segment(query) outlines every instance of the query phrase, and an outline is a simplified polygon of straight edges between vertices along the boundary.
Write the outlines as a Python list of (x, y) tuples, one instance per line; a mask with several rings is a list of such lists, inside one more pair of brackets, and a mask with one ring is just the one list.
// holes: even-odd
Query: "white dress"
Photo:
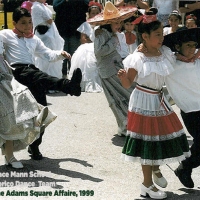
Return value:
[(69, 76), (71, 79), (74, 69), (78, 68), (77, 67), (81, 69), (82, 73), (82, 75), (81, 88), (82, 92), (92, 92), (90, 93), (97, 92), (101, 92), (103, 91), (100, 78), (98, 72), (97, 67), (97, 63), (96, 58), (94, 54), (94, 43), (87, 43), (80, 45), (73, 55), (71, 61), (71, 67), (69, 72)]
[[(46, 25), (50, 28), (48, 30), (45, 34), (41, 35), (36, 30), (35, 33), (43, 42), (47, 47), (53, 50), (63, 50), (64, 46), (64, 41), (62, 37), (60, 36), (56, 26), (54, 22), (53, 21), (51, 25), (46, 23), (47, 20), (52, 19), (52, 13), (48, 7), (43, 4), (38, 2), (34, 2), (32, 8), (32, 13), (33, 28), (35, 29), (36, 26), (41, 25)], [(62, 60), (50, 63), (47, 61), (38, 57), (36, 57), (35, 62), (36, 67), (50, 75), (58, 78), (62, 78)]]
[(161, 56), (153, 57), (147, 57), (142, 53), (136, 51), (131, 55), (128, 56), (123, 62), (125, 69), (134, 68), (138, 73), (135, 79), (138, 85), (136, 87), (133, 91), (130, 98), (128, 110), (128, 119), (126, 139), (122, 153), (122, 158), (127, 161), (138, 162), (144, 165), (160, 165), (184, 160), (185, 158), (190, 156), (189, 148), (186, 136), (182, 125), (177, 116), (161, 92), (162, 86), (164, 85), (166, 76), (173, 72), (173, 66), (175, 62), (175, 57), (169, 48), (164, 46), (160, 48)]
[[(35, 124), (35, 119), (44, 107), (37, 102), (27, 87), (23, 85), (16, 81), (12, 74), (10, 67), (3, 57), (3, 44), (0, 37), (0, 147), (2, 148), (6, 140), (13, 140), (14, 147), (14, 151), (18, 151), (22, 149), (25, 149), (27, 145), (31, 144), (34, 140), (38, 138), (40, 133), (40, 127)], [(55, 114), (49, 111), (47, 117), (44, 122), (44, 125), (47, 126), (53, 121), (55, 120), (56, 116)]]
[[(82, 72), (82, 76), (81, 87), (82, 92), (92, 92), (90, 93), (97, 92), (101, 92), (103, 91), (100, 78), (98, 72), (97, 67), (97, 63), (96, 58), (94, 54), (94, 43), (93, 43), (86, 43), (79, 46), (73, 55), (71, 61), (71, 65), (69, 73), (69, 77), (71, 78), (74, 70), (78, 67), (80, 68)], [(94, 32), (94, 30), (99, 27), (97, 26), (93, 27), (87, 22), (83, 22), (77, 30), (78, 31), (87, 35), (90, 39), (93, 42), (95, 37)]]
[(77, 31), (79, 31), (81, 33), (85, 34), (89, 37), (92, 42), (94, 41), (95, 35), (94, 33), (95, 31), (98, 27), (99, 26), (92, 27), (92, 25), (91, 25), (87, 22), (85, 22), (81, 24), (77, 29)]

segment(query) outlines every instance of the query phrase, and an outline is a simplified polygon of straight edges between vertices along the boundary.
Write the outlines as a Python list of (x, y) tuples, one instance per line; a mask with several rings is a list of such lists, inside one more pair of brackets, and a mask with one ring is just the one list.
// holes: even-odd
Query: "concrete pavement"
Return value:
[[(125, 138), (117, 136), (117, 124), (105, 97), (103, 93), (84, 93), (79, 97), (66, 96), (62, 93), (56, 93), (58, 94), (48, 95), (49, 108), (58, 115), (57, 119), (51, 124), (47, 128), (44, 136), (44, 140), (40, 148), (45, 158), (40, 161), (35, 161), (31, 160), (26, 150), (20, 151), (15, 154), (17, 158), (21, 160), (26, 168), (19, 170), (14, 170), (4, 165), (3, 155), (0, 158), (0, 199), (6, 199), (19, 200), (28, 199), (75, 200), (130, 200), (145, 199), (140, 197), (140, 185), (142, 181), (141, 165), (122, 161), (120, 157)], [(167, 193), (169, 199), (180, 200), (196, 200), (200, 199), (200, 189), (197, 187), (200, 186), (200, 167), (194, 170), (192, 176), (196, 186), (192, 189), (184, 188), (170, 168), (165, 165), (161, 167), (162, 172), (168, 181), (168, 187), (164, 189)], [(177, 167), (178, 163), (170, 164), (172, 170)], [(192, 139), (188, 134), (188, 140), (191, 145)], [(177, 106), (173, 106), (176, 112), (178, 112)]]

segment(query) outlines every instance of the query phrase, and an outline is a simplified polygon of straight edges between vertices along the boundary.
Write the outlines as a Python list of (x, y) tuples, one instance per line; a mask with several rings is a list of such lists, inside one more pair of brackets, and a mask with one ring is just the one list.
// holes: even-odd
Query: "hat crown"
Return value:
[(107, 3), (106, 1), (105, 7), (103, 13), (103, 18), (106, 19), (112, 19), (118, 17), (120, 17), (120, 12), (109, 0)]

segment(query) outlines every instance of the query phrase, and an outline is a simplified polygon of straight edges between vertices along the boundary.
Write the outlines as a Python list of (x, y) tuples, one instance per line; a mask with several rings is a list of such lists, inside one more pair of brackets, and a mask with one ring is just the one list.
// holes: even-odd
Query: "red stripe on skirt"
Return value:
[(129, 131), (141, 134), (153, 136), (162, 135), (166, 135), (174, 133), (172, 132), (177, 132), (184, 128), (183, 127), (176, 114), (173, 112), (165, 116), (146, 116), (133, 112), (128, 111), (128, 119), (127, 130), (129, 130)]

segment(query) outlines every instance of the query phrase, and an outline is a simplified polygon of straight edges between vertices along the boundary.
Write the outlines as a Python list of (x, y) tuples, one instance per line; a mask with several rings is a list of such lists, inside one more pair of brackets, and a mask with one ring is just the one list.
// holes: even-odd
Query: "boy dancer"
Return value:
[[(176, 104), (181, 110), (181, 115), (184, 123), (188, 131), (193, 138), (193, 143), (191, 147), (191, 156), (185, 160), (181, 162), (179, 166), (175, 171), (176, 176), (178, 177), (180, 181), (185, 187), (192, 188), (194, 187), (194, 183), (191, 177), (192, 169), (198, 167), (200, 164), (200, 106), (200, 86), (199, 82), (200, 66), (200, 59), (197, 59), (195, 62), (193, 61), (196, 50), (196, 48), (199, 48), (200, 40), (200, 28), (189, 29), (185, 28), (181, 28), (175, 32), (165, 36), (164, 45), (170, 47), (172, 51), (180, 53), (176, 58), (182, 58), (183, 61), (177, 60), (174, 67), (174, 71), (166, 79), (166, 85), (169, 92)], [(192, 62), (188, 62), (191, 60)]]
[[(31, 92), (37, 101), (39, 103), (45, 106), (47, 105), (46, 96), (46, 90), (58, 90), (70, 95), (79, 96), (81, 95), (81, 90), (80, 83), (82, 78), (82, 74), (79, 68), (75, 70), (71, 79), (72, 80), (64, 79), (59, 79), (55, 77), (50, 76), (36, 68), (34, 64), (34, 57), (36, 54), (44, 59), (46, 59), (51, 62), (64, 59), (66, 58), (70, 59), (71, 58), (70, 54), (64, 51), (55, 51), (51, 50), (45, 46), (41, 40), (36, 36), (32, 34), (32, 24), (31, 15), (27, 9), (21, 8), (17, 8), (13, 13), (13, 20), (14, 30), (9, 30), (7, 29), (0, 31), (0, 35), (2, 36), (4, 48), (5, 48), (5, 57), (8, 62), (12, 67), (13, 74), (16, 80), (22, 84), (28, 87)], [(33, 159), (38, 160), (42, 159), (43, 157), (39, 150), (39, 146), (42, 142), (42, 138), (43, 132), (40, 136), (35, 142), (30, 145), (28, 151), (32, 156)]]

